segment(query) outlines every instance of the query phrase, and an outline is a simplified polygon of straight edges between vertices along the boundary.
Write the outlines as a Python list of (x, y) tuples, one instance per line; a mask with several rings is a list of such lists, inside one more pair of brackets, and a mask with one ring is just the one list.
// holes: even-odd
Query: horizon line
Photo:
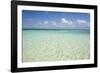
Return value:
[(22, 30), (91, 30), (89, 29), (40, 29), (28, 28), (22, 28)]

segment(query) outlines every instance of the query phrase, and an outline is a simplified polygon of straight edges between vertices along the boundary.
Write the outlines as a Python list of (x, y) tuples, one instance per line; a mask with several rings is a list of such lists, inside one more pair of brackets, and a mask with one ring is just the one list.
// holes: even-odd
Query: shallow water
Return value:
[(73, 60), (78, 60), (89, 59), (90, 57), (90, 38), (89, 34), (90, 36), (89, 30), (23, 30), (23, 44), (22, 61), (25, 62), (32, 62), (49, 61), (56, 61)]

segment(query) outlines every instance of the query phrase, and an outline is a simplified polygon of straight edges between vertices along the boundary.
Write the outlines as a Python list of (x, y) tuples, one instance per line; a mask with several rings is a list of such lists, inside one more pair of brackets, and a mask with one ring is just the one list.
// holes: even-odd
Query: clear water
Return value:
[(56, 61), (73, 60), (78, 60), (89, 59), (90, 57), (90, 34), (89, 30), (23, 30), (23, 44), (22, 57), (22, 61), (25, 62), (32, 62), (49, 61)]

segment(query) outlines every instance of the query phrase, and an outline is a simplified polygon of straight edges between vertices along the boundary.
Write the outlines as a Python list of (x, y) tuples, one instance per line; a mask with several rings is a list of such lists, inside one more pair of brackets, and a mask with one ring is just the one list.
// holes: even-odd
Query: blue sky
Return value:
[(37, 11), (23, 10), (22, 13), (22, 21), (23, 29), (89, 29), (90, 27), (90, 14), (86, 13), (82, 13), (68, 12), (58, 12), (44, 11)]

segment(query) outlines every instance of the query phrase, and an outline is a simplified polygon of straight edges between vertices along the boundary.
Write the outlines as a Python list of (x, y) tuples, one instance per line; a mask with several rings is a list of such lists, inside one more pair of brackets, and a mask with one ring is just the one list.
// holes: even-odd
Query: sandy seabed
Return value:
[(89, 59), (90, 57), (90, 39), (89, 35), (91, 35), (86, 31), (80, 31), (80, 29), (78, 33), (78, 31), (72, 31), (68, 30), (70, 31), (65, 30), (59, 31), (55, 30), (57, 31), (41, 30), (23, 30), (23, 42), (22, 57), (22, 61), (25, 62), (33, 62), (48, 61), (58, 61), (73, 60), (78, 60)]

